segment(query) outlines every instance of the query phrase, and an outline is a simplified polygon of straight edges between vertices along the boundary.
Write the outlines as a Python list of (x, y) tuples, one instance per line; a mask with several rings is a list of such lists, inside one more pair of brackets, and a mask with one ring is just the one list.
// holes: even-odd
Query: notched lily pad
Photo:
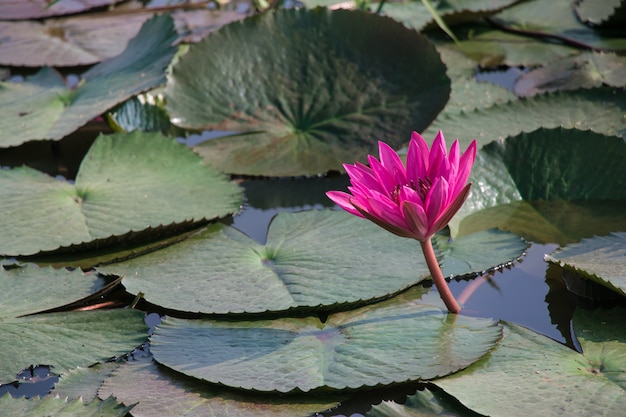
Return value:
[[(579, 202), (576, 206), (581, 213), (593, 213), (593, 206), (586, 208), (587, 202), (598, 201), (607, 201), (606, 207), (599, 211), (598, 221), (590, 224), (603, 229), (609, 225), (608, 219), (623, 219), (617, 223), (624, 224), (622, 207), (626, 199), (626, 167), (623, 163), (626, 158), (626, 144), (623, 139), (575, 129), (540, 129), (486, 145), (479, 152), (469, 180), (473, 183), (470, 196), (449, 225), (454, 237), (486, 228), (503, 226), (520, 235), (539, 242), (555, 242), (562, 243), (578, 239), (571, 233), (600, 233), (589, 229), (590, 220), (576, 215), (576, 210), (557, 204), (559, 200)], [(603, 217), (606, 225), (602, 224)]]
[(151, 339), (151, 349), (156, 361), (179, 372), (211, 382), (248, 390), (288, 392), (321, 389), (333, 390), (354, 389), (436, 378), (456, 372), (470, 365), (491, 350), (501, 337), (501, 327), (490, 320), (472, 318), (461, 315), (448, 315), (435, 307), (419, 304), (410, 297), (399, 296), (391, 300), (359, 309), (330, 315), (324, 323), (313, 317), (297, 319), (293, 318), (235, 322), (167, 318), (155, 331)]
[(132, 239), (135, 232), (167, 233), (168, 228), (184, 223), (200, 223), (238, 211), (242, 201), (242, 190), (222, 174), (203, 164), (201, 158), (175, 140), (156, 133), (138, 132), (128, 134), (101, 135), (94, 143), (82, 162), (74, 184), (53, 178), (27, 167), (0, 171), (0, 221), (4, 229), (0, 239), (0, 253), (7, 255), (28, 255), (68, 248), (77, 249), (106, 245), (108, 239)]
[(520, 415), (520, 409), (525, 414), (547, 416), (611, 416), (623, 414), (626, 404), (625, 392), (626, 386), (626, 342), (622, 326), (626, 318), (626, 309), (614, 309), (589, 313), (580, 311), (574, 315), (574, 327), (582, 348), (583, 355), (550, 339), (514, 324), (505, 324), (505, 336), (494, 350), (474, 365), (454, 375), (433, 382), (456, 398), (467, 407), (480, 414), (507, 416)]
[(99, 395), (102, 399), (112, 395), (125, 404), (138, 403), (133, 410), (133, 417), (161, 417), (165, 415), (165, 410), (172, 410), (170, 415), (181, 417), (204, 416), (237, 417), (308, 417), (318, 412), (336, 406), (340, 399), (327, 396), (322, 397), (288, 396), (266, 396), (235, 392), (222, 388), (210, 385), (172, 371), (153, 362), (151, 354), (127, 362), (114, 371), (99, 390)]
[(69, 400), (57, 397), (31, 398), (27, 399), (22, 397), (18, 398), (14, 398), (9, 395), (3, 395), (0, 399), (0, 407), (3, 411), (3, 415), (8, 416), (33, 417), (48, 416), (81, 417), (124, 417), (131, 411), (134, 405), (127, 406), (117, 402), (115, 398), (111, 397), (103, 401), (97, 399), (89, 402), (85, 402), (81, 399), (73, 400)]
[[(429, 273), (418, 243), (410, 239), (398, 238), (370, 222), (341, 211), (326, 210), (278, 214), (270, 224), (266, 245), (262, 245), (232, 227), (216, 224), (194, 237), (165, 249), (120, 263), (98, 268), (101, 273), (123, 275), (123, 284), (130, 293), (143, 293), (147, 301), (169, 309), (216, 314), (235, 313), (255, 313), (314, 307), (327, 309), (353, 303), (360, 304), (391, 296), (426, 279)], [(447, 275), (477, 273), (521, 256), (526, 246), (522, 240), (508, 233), (492, 231), (469, 236), (450, 243), (441, 243), (443, 268)], [(474, 254), (466, 260), (457, 259), (470, 251)]]
[(78, 13), (94, 8), (114, 4), (121, 0), (84, 0), (62, 1), (40, 0), (4, 0), (0, 5), (0, 16), (4, 19), (16, 20), (41, 18), (51, 16)]
[[(282, 176), (312, 175), (332, 170), (342, 170), (342, 162), (362, 160), (376, 149), (376, 141), (383, 138), (396, 148), (408, 140), (411, 131), (426, 128), (448, 99), (451, 84), (436, 50), (426, 37), (389, 18), (359, 11), (318, 9), (281, 10), (256, 16), (225, 26), (193, 46), (174, 66), (166, 88), (167, 108), (175, 124), (185, 128), (236, 131), (241, 135), (210, 140), (196, 148), (208, 162), (224, 172), (249, 175)], [(233, 50), (237, 50), (237, 59), (233, 59)]]
[(67, 88), (61, 75), (51, 68), (44, 68), (23, 83), (6, 82), (0, 83), (0, 147), (16, 146), (28, 141), (48, 139), (59, 140), (119, 103), (137, 94), (155, 87), (165, 80), (164, 73), (176, 50), (172, 44), (177, 37), (170, 15), (161, 15), (149, 19), (120, 55), (96, 65), (83, 74), (79, 83), (73, 88)]
[(626, 246), (626, 232), (617, 232), (606, 236), (598, 236), (588, 239), (584, 239), (579, 243), (571, 244), (563, 248), (558, 249), (549, 255), (546, 255), (546, 260), (560, 265), (565, 268), (569, 269), (586, 278), (596, 282), (626, 297)]

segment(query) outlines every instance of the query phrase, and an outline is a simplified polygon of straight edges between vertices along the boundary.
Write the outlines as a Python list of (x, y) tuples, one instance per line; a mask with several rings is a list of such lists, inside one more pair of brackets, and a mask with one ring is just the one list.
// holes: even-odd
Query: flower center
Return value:
[(395, 186), (391, 194), (392, 200), (397, 204), (399, 204), (399, 195), (402, 188), (406, 186), (416, 191), (424, 202), (432, 185), (432, 180), (427, 177), (423, 178), (418, 178), (417, 182), (417, 186), (413, 180), (408, 183), (403, 185), (399, 184)]

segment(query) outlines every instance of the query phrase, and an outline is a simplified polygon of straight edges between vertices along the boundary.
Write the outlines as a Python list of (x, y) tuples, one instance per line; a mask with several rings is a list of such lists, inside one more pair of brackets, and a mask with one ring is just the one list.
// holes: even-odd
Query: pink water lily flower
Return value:
[(327, 196), (345, 210), (354, 215), (366, 218), (397, 235), (416, 239), (421, 242), (427, 241), (437, 232), (443, 229), (462, 205), (468, 196), (471, 184), (467, 182), (476, 154), (476, 140), (472, 141), (466, 151), (460, 156), (458, 139), (454, 141), (448, 156), (444, 135), (439, 131), (430, 149), (421, 135), (416, 132), (412, 133), (405, 166), (395, 151), (385, 143), (379, 142), (380, 161), (372, 156), (368, 156), (369, 167), (357, 161), (354, 165), (343, 164), (352, 182), (348, 189), (351, 194), (338, 191), (327, 192)]

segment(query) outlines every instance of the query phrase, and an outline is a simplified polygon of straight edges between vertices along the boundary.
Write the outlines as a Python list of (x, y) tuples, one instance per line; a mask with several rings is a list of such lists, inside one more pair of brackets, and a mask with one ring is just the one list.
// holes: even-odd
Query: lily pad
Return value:
[[(626, 200), (626, 190), (621, 184), (626, 183), (626, 168), (623, 163), (626, 157), (626, 144), (622, 138), (609, 137), (589, 131), (559, 128), (555, 129), (539, 129), (530, 133), (525, 133), (486, 145), (479, 151), (470, 179), (473, 184), (468, 200), (449, 224), (453, 236), (459, 236), (479, 228), (502, 226), (513, 214), (522, 220), (518, 223), (527, 230), (515, 228), (515, 232), (526, 237), (531, 229), (545, 230), (548, 224), (536, 210), (529, 207), (526, 202), (545, 200), (568, 200), (597, 201), (608, 200), (616, 204)], [(507, 204), (508, 209), (497, 215), (486, 210)], [(561, 240), (564, 235), (559, 235), (557, 227), (557, 234), (549, 233), (545, 239)], [(483, 209), (485, 214), (478, 224), (473, 223)]]
[(331, 170), (341, 170), (344, 161), (366, 160), (366, 155), (375, 151), (377, 140), (384, 139), (397, 148), (408, 140), (411, 131), (424, 129), (443, 107), (449, 96), (450, 82), (434, 46), (422, 35), (389, 18), (359, 11), (337, 10), (317, 9), (294, 9), (265, 13), (225, 26), (192, 47), (174, 66), (166, 88), (167, 108), (175, 124), (185, 128), (235, 131), (241, 135), (210, 140), (197, 147), (208, 163), (225, 172), (250, 175), (279, 176), (313, 175)]
[(612, 53), (589, 52), (555, 61), (549, 63), (545, 66), (522, 74), (516, 81), (514, 88), (516, 94), (520, 96), (532, 96), (539, 93), (561, 90), (572, 90), (580, 88), (587, 88), (598, 87), (604, 84), (613, 87), (626, 87), (626, 81), (624, 75), (626, 71), (626, 58)]
[(104, 281), (92, 275), (87, 277), (77, 270), (73, 272), (28, 266), (9, 270), (0, 269), (0, 344), (4, 347), (0, 352), (0, 381), (6, 383), (14, 381), (17, 373), (30, 366), (40, 364), (50, 365), (54, 373), (62, 373), (77, 366), (88, 366), (126, 353), (145, 341), (148, 332), (143, 319), (144, 313), (134, 310), (102, 310), (98, 311), (53, 313), (32, 315), (37, 312), (73, 302), (97, 291), (103, 287)]
[(83, 12), (89, 9), (114, 4), (121, 0), (85, 0), (63, 1), (37, 0), (4, 0), (0, 5), (0, 16), (4, 19), (16, 20), (41, 18), (51, 16)]
[(0, 82), (0, 147), (16, 146), (30, 140), (53, 139), (61, 139), (117, 104), (139, 93), (155, 87), (165, 80), (164, 71), (177, 50), (172, 44), (176, 38), (176, 33), (170, 16), (156, 16), (145, 23), (136, 37), (131, 40), (123, 53), (90, 69), (81, 76), (81, 80), (75, 88), (67, 88), (64, 79), (57, 72), (50, 68), (45, 68), (22, 83)]
[(577, 312), (574, 318), (574, 326), (584, 353), (581, 354), (550, 339), (515, 324), (505, 324), (505, 337), (492, 352), (473, 366), (446, 378), (435, 381), (436, 385), (455, 397), (467, 407), (480, 414), (510, 416), (524, 415), (559, 416), (612, 416), (621, 415), (626, 406), (626, 398), (624, 394), (626, 377), (626, 341), (623, 330), (623, 324), (626, 319), (626, 309), (617, 309), (593, 313)]
[[(87, 367), (77, 367), (60, 376), (59, 380), (55, 385), (50, 395), (63, 398), (72, 399), (80, 399), (89, 402), (97, 398), (97, 392), (100, 387), (113, 370), (121, 366), (118, 360), (117, 362), (106, 362)], [(125, 404), (133, 404), (138, 401), (133, 402), (128, 402)], [(108, 396), (102, 397), (107, 398)]]
[(373, 405), (371, 411), (366, 414), (366, 417), (432, 417), (436, 416), (455, 417), (483, 417), (462, 405), (455, 399), (443, 391), (434, 387), (420, 390), (414, 394), (409, 396), (401, 403), (393, 401), (384, 401), (379, 404)]
[(598, 236), (561, 248), (546, 256), (546, 260), (560, 265), (565, 268), (572, 270), (585, 277), (599, 283), (626, 297), (626, 266), (624, 262), (626, 258), (626, 232), (617, 232), (606, 236)]
[(162, 233), (179, 224), (205, 222), (237, 211), (242, 201), (241, 189), (223, 175), (202, 164), (201, 158), (184, 146), (157, 133), (134, 132), (129, 134), (102, 135), (96, 140), (83, 160), (74, 184), (53, 178), (27, 167), (0, 171), (0, 191), (3, 197), (0, 203), (0, 222), (4, 228), (0, 241), (0, 253), (7, 255), (28, 255), (82, 245), (82, 248), (106, 245), (106, 240), (116, 237), (115, 241), (132, 239), (135, 232)]
[(619, 28), (623, 23), (626, 16), (626, 5), (623, 0), (608, 0), (601, 2), (596, 2), (592, 0), (582, 0), (574, 4), (575, 13), (580, 20), (595, 27), (599, 27), (604, 29), (609, 28)]
[(86, 403), (79, 399), (70, 401), (57, 397), (50, 397), (30, 399), (22, 398), (13, 398), (9, 395), (4, 395), (0, 400), (0, 408), (3, 412), (3, 416), (8, 417), (39, 417), (44, 416), (83, 417), (123, 417), (127, 415), (134, 405), (126, 406), (117, 402), (115, 398), (107, 398), (105, 401), (95, 400)]
[[(129, 292), (137, 294), (141, 292), (149, 302), (174, 310), (217, 314), (234, 313), (257, 313), (290, 309), (298, 307), (336, 307), (341, 304), (370, 302), (375, 299), (386, 298), (426, 279), (429, 273), (417, 241), (399, 238), (371, 223), (341, 211), (321, 210), (295, 213), (279, 213), (270, 224), (266, 245), (261, 245), (233, 227), (216, 224), (194, 237), (165, 249), (120, 263), (98, 268), (101, 273), (123, 275), (123, 284)], [(517, 236), (491, 231), (462, 239), (443, 246), (450, 257), (441, 259), (448, 274), (467, 274), (480, 272), (488, 267), (521, 256), (526, 246)], [(469, 245), (476, 254), (465, 262), (454, 258), (454, 254), (469, 252), (463, 245)]]
[(626, 128), (621, 121), (626, 111), (626, 95), (623, 90), (604, 87), (551, 93), (514, 101), (510, 103), (458, 113), (445, 112), (422, 134), (426, 137), (434, 137), (438, 131), (442, 130), (447, 138), (459, 138), (461, 148), (466, 148), (474, 137), (481, 146), (497, 139), (502, 140), (509, 136), (515, 136), (523, 132), (531, 132), (541, 128), (548, 129), (556, 128), (589, 130), (606, 135), (626, 137)]
[(501, 336), (501, 328), (491, 320), (471, 318), (460, 315), (447, 315), (438, 308), (416, 303), (413, 299), (400, 297), (360, 309), (330, 315), (324, 323), (315, 317), (233, 322), (206, 320), (189, 320), (168, 318), (156, 328), (151, 340), (151, 349), (156, 361), (179, 372), (211, 382), (249, 390), (288, 392), (297, 390), (305, 392), (321, 388), (335, 390), (369, 387), (412, 381), (433, 379), (459, 371), (477, 360), (493, 348)]
[(202, 416), (238, 417), (306, 417), (337, 405), (338, 400), (331, 397), (277, 396), (271, 397), (231, 391), (204, 383), (199, 383), (197, 379), (178, 374), (153, 362), (150, 354), (127, 362), (116, 369), (99, 390), (99, 395), (103, 398), (114, 396), (126, 404), (138, 403), (132, 411), (133, 417), (175, 417)]

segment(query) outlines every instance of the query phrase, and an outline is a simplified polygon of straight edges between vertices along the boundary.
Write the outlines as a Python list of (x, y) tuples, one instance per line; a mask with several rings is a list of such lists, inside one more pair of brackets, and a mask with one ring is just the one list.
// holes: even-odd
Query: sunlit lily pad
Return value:
[(144, 313), (136, 310), (106, 310), (87, 312), (75, 312), (53, 313), (23, 316), (72, 303), (103, 288), (104, 281), (93, 275), (85, 276), (78, 270), (71, 272), (31, 266), (8, 270), (0, 269), (0, 343), (3, 347), (0, 351), (0, 382), (7, 383), (14, 381), (17, 373), (32, 365), (43, 364), (52, 366), (52, 372), (62, 373), (77, 366), (88, 366), (128, 352), (146, 340), (148, 330), (143, 319)]
[[(486, 145), (479, 151), (470, 179), (473, 184), (469, 198), (450, 224), (453, 237), (486, 228), (501, 226), (536, 242), (555, 242), (562, 243), (577, 239), (573, 233), (599, 233), (603, 229), (615, 227), (610, 221), (625, 224), (623, 205), (626, 200), (626, 167), (623, 162), (626, 158), (626, 144), (623, 139), (580, 130), (559, 128), (555, 129), (539, 129), (530, 133), (525, 133)], [(597, 221), (579, 215), (591, 212), (584, 202), (608, 200)], [(582, 201), (577, 206), (580, 212), (577, 217), (575, 208), (555, 203), (536, 204), (553, 200)], [(596, 230), (589, 229), (595, 223)]]
[(75, 417), (123, 417), (127, 415), (133, 407), (133, 405), (126, 406), (117, 402), (115, 398), (108, 398), (103, 401), (97, 399), (89, 402), (85, 402), (80, 399), (69, 401), (65, 399), (57, 397), (33, 398), (29, 399), (23, 398), (14, 398), (9, 395), (4, 395), (0, 400), (0, 408), (3, 412), (3, 416), (8, 417), (31, 417), (52, 416)]
[(308, 391), (320, 388), (341, 389), (383, 385), (401, 382), (432, 379), (456, 372), (470, 365), (492, 349), (501, 336), (501, 328), (491, 320), (471, 318), (461, 315), (447, 315), (438, 308), (417, 303), (410, 297), (400, 297), (360, 309), (330, 315), (324, 323), (315, 317), (233, 322), (168, 318), (156, 328), (151, 340), (151, 348), (156, 361), (190, 376), (233, 387), (261, 391)]
[(81, 80), (75, 88), (68, 88), (60, 74), (50, 68), (45, 68), (22, 83), (4, 82), (0, 84), (0, 147), (16, 146), (30, 140), (52, 139), (59, 140), (119, 103), (139, 93), (155, 87), (165, 80), (164, 72), (176, 50), (172, 44), (176, 38), (173, 22), (169, 15), (161, 15), (146, 21), (138, 35), (130, 41), (123, 53), (109, 60), (96, 65), (81, 75)]
[(203, 222), (238, 211), (242, 200), (242, 190), (223, 175), (202, 164), (201, 158), (174, 140), (155, 133), (134, 132), (129, 134), (102, 135), (96, 140), (83, 160), (74, 184), (51, 177), (27, 167), (0, 171), (0, 224), (4, 225), (0, 240), (0, 253), (7, 255), (29, 255), (44, 251), (53, 251), (65, 247), (83, 245), (83, 250), (89, 242), (92, 247), (106, 245), (106, 239), (117, 237), (116, 241), (131, 239), (134, 232), (161, 233), (178, 224)]
[(626, 58), (612, 53), (589, 52), (555, 61), (549, 63), (545, 66), (530, 71), (521, 75), (516, 81), (514, 88), (517, 95), (522, 96), (532, 96), (539, 93), (561, 90), (571, 90), (582, 88), (598, 87), (604, 84), (613, 87), (626, 87)]
[(584, 89), (539, 95), (532, 98), (516, 100), (508, 104), (500, 104), (489, 108), (460, 113), (444, 112), (425, 132), (424, 137), (434, 137), (438, 131), (442, 130), (447, 138), (459, 138), (462, 149), (474, 138), (483, 145), (497, 139), (501, 140), (509, 136), (515, 136), (523, 132), (530, 132), (540, 128), (551, 129), (561, 127), (567, 129), (577, 128), (583, 130), (587, 129), (607, 135), (626, 137), (626, 126), (621, 122), (626, 111), (626, 95), (623, 90), (604, 87), (590, 89)]
[(62, 1), (40, 0), (3, 0), (0, 4), (0, 16), (4, 19), (11, 19), (11, 20), (40, 18), (51, 16), (78, 13), (94, 8), (114, 4), (121, 0), (84, 0)]
[(557, 263), (566, 268), (573, 270), (584, 277), (599, 283), (626, 297), (626, 232), (617, 232), (606, 236), (597, 236), (559, 249), (545, 258), (549, 261)]
[(604, 29), (613, 28), (617, 29), (621, 27), (626, 17), (626, 5), (623, 0), (607, 0), (600, 2), (589, 0), (582, 0), (575, 3), (574, 7), (576, 14), (580, 20), (595, 27), (599, 27)]
[(492, 352), (473, 366), (447, 378), (435, 381), (436, 385), (455, 397), (469, 408), (481, 414), (504, 416), (532, 415), (551, 416), (620, 416), (626, 407), (626, 341), (623, 330), (626, 312), (623, 308), (598, 312), (577, 312), (574, 318), (574, 327), (583, 350), (581, 354), (550, 339), (514, 324), (505, 324), (505, 337)]
[(481, 417), (478, 414), (468, 409), (462, 405), (453, 397), (441, 390), (434, 387), (433, 388), (418, 390), (415, 394), (407, 396), (405, 400), (400, 403), (393, 401), (384, 401), (379, 404), (373, 405), (371, 411), (366, 414), (366, 417), (433, 417), (437, 416), (454, 417)]
[[(81, 399), (87, 402), (96, 399), (98, 390), (114, 369), (122, 365), (119, 360), (114, 362), (106, 362), (87, 367), (82, 366), (72, 369), (60, 376), (59, 380), (55, 385), (50, 395), (56, 396), (69, 399)], [(133, 402), (129, 402), (126, 404), (133, 404)], [(107, 398), (107, 395), (102, 398)]]
[(181, 375), (154, 363), (150, 354), (127, 362), (116, 369), (99, 390), (99, 395), (102, 399), (112, 395), (125, 404), (138, 403), (132, 411), (133, 417), (173, 417), (208, 416), (233, 417), (308, 417), (316, 413), (337, 406), (338, 399), (327, 396), (323, 397), (287, 396), (264, 396), (247, 393), (238, 393), (204, 383), (199, 383), (197, 379)]
[(256, 16), (225, 26), (191, 48), (174, 67), (166, 89), (167, 108), (174, 123), (185, 128), (239, 131), (241, 135), (207, 141), (197, 148), (210, 164), (225, 172), (241, 174), (273, 176), (313, 175), (331, 170), (342, 170), (342, 162), (366, 159), (367, 154), (375, 151), (377, 140), (384, 139), (396, 147), (407, 141), (412, 131), (425, 129), (448, 99), (450, 84), (438, 54), (427, 38), (391, 19), (359, 11), (318, 9), (281, 10)]
[[(341, 211), (322, 210), (296, 213), (280, 213), (272, 220), (265, 245), (260, 244), (232, 227), (214, 224), (201, 234), (165, 249), (120, 263), (98, 268), (101, 273), (123, 275), (123, 284), (130, 293), (142, 293), (149, 302), (171, 309), (207, 313), (254, 313), (283, 310), (299, 307), (330, 307), (350, 303), (360, 303), (390, 296), (426, 279), (429, 273), (417, 241), (398, 237), (367, 221)], [(448, 275), (476, 273), (521, 256), (526, 247), (519, 237), (506, 233), (485, 231), (448, 244), (442, 243), (442, 248), (449, 257), (443, 257), (444, 270)], [(472, 251), (472, 257), (462, 260), (454, 257)]]

